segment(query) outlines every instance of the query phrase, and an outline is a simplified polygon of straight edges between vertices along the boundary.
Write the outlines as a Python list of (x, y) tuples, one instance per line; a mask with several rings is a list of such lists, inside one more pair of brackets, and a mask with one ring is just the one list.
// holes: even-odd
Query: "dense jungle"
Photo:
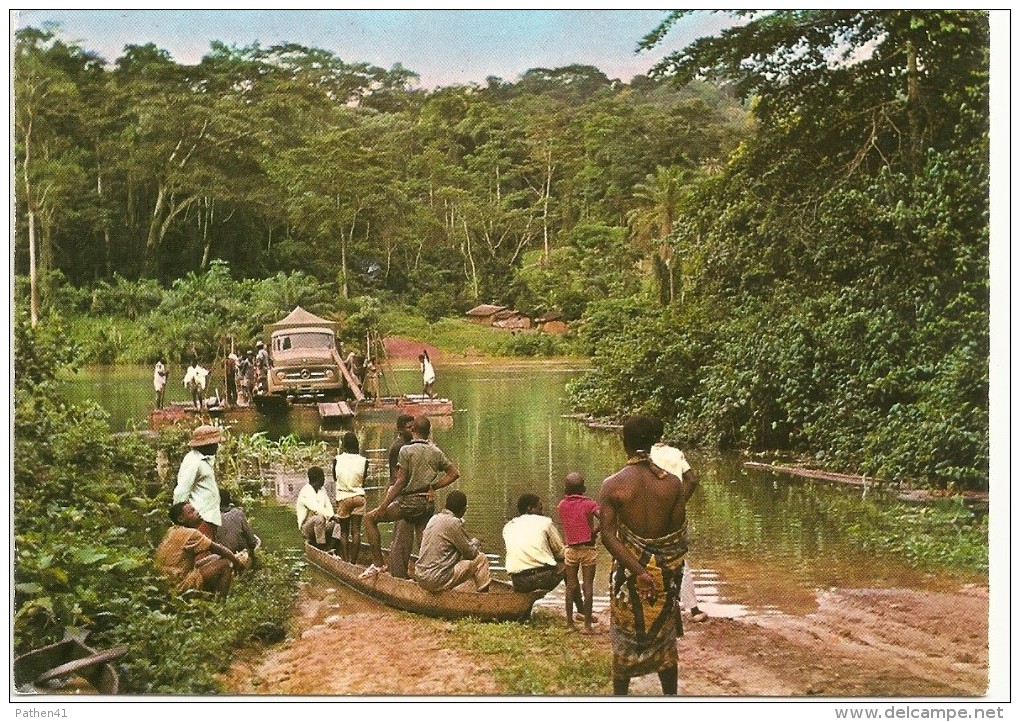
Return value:
[[(226, 603), (224, 624), (213, 633), (200, 605), (165, 597), (143, 569), (164, 527), (168, 490), (155, 483), (151, 443), (133, 436), (112, 436), (101, 408), (65, 402), (60, 381), (80, 366), (223, 357), (231, 341), (249, 348), (267, 325), (298, 305), (341, 323), (345, 340), (397, 335), (490, 356), (583, 357), (588, 370), (566, 388), (573, 411), (612, 423), (639, 411), (664, 418), (669, 436), (686, 447), (773, 453), (823, 469), (925, 488), (942, 495), (989, 490), (989, 32), (986, 12), (938, 10), (733, 10), (734, 26), (674, 51), (647, 75), (617, 80), (588, 65), (532, 69), (515, 78), (421, 91), (413, 67), (383, 68), (301, 44), (236, 46), (215, 42), (197, 65), (182, 65), (154, 44), (127, 45), (119, 57), (107, 59), (44, 28), (22, 27), (13, 36), (13, 134), (15, 647), (23, 650), (54, 639), (68, 625), (90, 626), (101, 641), (144, 640), (126, 671), (136, 692), (209, 692), (220, 688), (212, 673), (234, 645), (279, 632), (264, 620), (285, 617), (298, 569), (270, 556), (265, 569)], [(567, 323), (567, 335), (483, 333), (463, 319), (478, 304), (494, 304)], [(688, 11), (672, 11), (636, 45), (670, 48), (670, 30)], [(180, 637), (182, 628), (208, 631), (212, 646), (201, 655)], [(184, 439), (163, 436), (158, 447), (176, 454)]]

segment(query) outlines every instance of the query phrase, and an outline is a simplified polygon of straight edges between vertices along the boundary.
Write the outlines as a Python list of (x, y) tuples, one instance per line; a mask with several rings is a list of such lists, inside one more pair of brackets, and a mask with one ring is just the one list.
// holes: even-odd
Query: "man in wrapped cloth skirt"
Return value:
[(675, 608), (687, 545), (685, 506), (695, 487), (653, 464), (649, 458), (650, 447), (658, 440), (660, 426), (657, 420), (646, 416), (633, 416), (625, 420), (622, 431), (624, 448), (629, 457), (626, 466), (603, 482), (600, 507), (604, 545), (613, 557), (610, 594), (613, 691), (617, 695), (627, 695), (631, 677), (655, 673), (659, 676), (663, 694), (676, 695), (678, 686), (677, 630)]

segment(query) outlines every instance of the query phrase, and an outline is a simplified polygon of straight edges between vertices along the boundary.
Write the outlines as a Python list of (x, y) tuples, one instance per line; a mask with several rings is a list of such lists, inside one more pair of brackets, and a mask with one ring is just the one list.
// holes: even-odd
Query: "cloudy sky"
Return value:
[(151, 42), (170, 52), (176, 61), (187, 64), (198, 62), (214, 39), (238, 46), (256, 42), (266, 46), (285, 41), (331, 50), (346, 62), (365, 61), (388, 69), (398, 62), (421, 75), (421, 88), (473, 82), (482, 83), (492, 74), (511, 82), (529, 68), (584, 64), (597, 66), (611, 78), (629, 81), (634, 75), (646, 73), (658, 59), (700, 35), (716, 31), (725, 21), (722, 16), (703, 12), (681, 22), (655, 51), (636, 53), (637, 42), (663, 19), (665, 10), (27, 10), (14, 12), (15, 27), (42, 27), (55, 22), (60, 35), (112, 61), (121, 55), (125, 45)]

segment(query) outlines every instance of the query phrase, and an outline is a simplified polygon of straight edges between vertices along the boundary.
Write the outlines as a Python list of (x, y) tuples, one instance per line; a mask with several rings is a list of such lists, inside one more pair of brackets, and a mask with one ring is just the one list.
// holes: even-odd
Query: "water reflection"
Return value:
[[(702, 609), (715, 616), (774, 613), (807, 614), (815, 610), (817, 592), (832, 587), (878, 587), (900, 585), (921, 588), (950, 588), (962, 580), (912, 570), (895, 557), (860, 553), (826, 515), (826, 501), (835, 496), (860, 495), (862, 490), (743, 468), (737, 455), (687, 453), (702, 482), (689, 507), (692, 545), (689, 556)], [(590, 429), (563, 415), (569, 412), (562, 399), (565, 383), (579, 372), (576, 366), (521, 364), (440, 366), (438, 394), (452, 398), (457, 409), (450, 423), (436, 425), (433, 438), (462, 471), (457, 486), (469, 496), (465, 523), (470, 533), (482, 539), (484, 551), (502, 556), (501, 528), (514, 514), (518, 495), (528, 492), (538, 493), (551, 513), (562, 495), (562, 479), (569, 471), (580, 470), (587, 480), (587, 494), (597, 498), (602, 479), (616, 471), (625, 461), (618, 433)], [(149, 369), (120, 369), (90, 372), (68, 389), (74, 399), (92, 398), (110, 411), (115, 428), (143, 422), (152, 402)], [(393, 418), (358, 419), (351, 425), (373, 462), (368, 503), (377, 504), (388, 478), (384, 454), (394, 436)], [(301, 542), (291, 506), (258, 509), (253, 516), (267, 547), (301, 556)], [(610, 555), (601, 547), (596, 578), (596, 610), (606, 606)], [(304, 469), (282, 470), (272, 483), (283, 482), (295, 496), (305, 480)], [(396, 372), (390, 384), (395, 391), (414, 389), (419, 380), (416, 368)], [(563, 586), (543, 600), (542, 606), (563, 607)], [(333, 450), (339, 438), (327, 436)], [(384, 540), (388, 538), (390, 525), (383, 525)], [(328, 469), (329, 453), (319, 463)]]

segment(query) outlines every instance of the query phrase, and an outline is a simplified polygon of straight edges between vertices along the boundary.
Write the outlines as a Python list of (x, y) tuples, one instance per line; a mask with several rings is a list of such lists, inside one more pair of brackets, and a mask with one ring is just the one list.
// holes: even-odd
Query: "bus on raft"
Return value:
[[(375, 418), (405, 414), (435, 417), (452, 416), (454, 403), (448, 398), (432, 398), (419, 394), (366, 397), (361, 381), (343, 361), (337, 336), (339, 323), (315, 315), (298, 306), (280, 321), (266, 326), (264, 335), (269, 357), (269, 368), (263, 389), (254, 391), (250, 404), (229, 405), (219, 393), (205, 400), (200, 410), (190, 402), (174, 402), (163, 408), (153, 410), (149, 416), (149, 428), (154, 430), (190, 419), (195, 420), (206, 415), (226, 422), (250, 420), (258, 414), (276, 416), (294, 414), (317, 415), (323, 427), (364, 416)], [(219, 374), (221, 384), (223, 364), (220, 359), (213, 367), (213, 380)]]

